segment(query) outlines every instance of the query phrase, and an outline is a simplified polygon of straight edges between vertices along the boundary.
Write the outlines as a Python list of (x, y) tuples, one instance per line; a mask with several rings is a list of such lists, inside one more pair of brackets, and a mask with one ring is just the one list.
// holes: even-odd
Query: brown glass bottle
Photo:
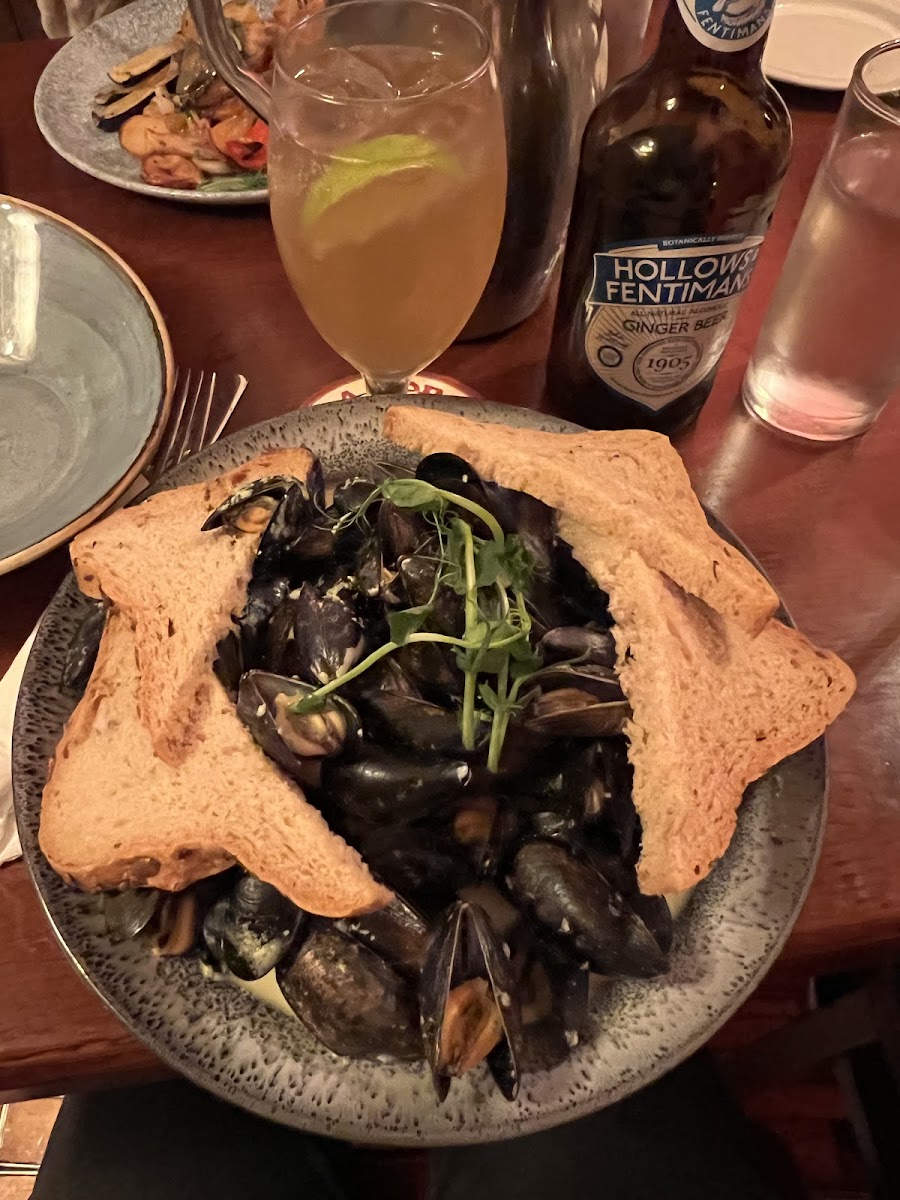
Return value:
[(654, 57), (602, 99), (586, 126), (548, 366), (547, 389), (554, 412), (593, 428), (645, 427), (670, 434), (692, 422), (706, 399), (767, 228), (789, 160), (791, 141), (790, 119), (783, 102), (761, 73), (761, 60), (774, 0), (670, 0)]

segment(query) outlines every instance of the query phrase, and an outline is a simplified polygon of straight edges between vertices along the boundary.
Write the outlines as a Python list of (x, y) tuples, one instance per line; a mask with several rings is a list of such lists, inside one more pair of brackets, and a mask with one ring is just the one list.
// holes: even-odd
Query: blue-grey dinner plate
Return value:
[(169, 410), (173, 380), (171, 346), (160, 312), (139, 278), (108, 247), (63, 218), (11, 197), (0, 196), (0, 575), (47, 552), (96, 519), (125, 492), (154, 451)]
[[(58, 682), (67, 644), (88, 608), (71, 575), (48, 607), (27, 664), (15, 720), (13, 747), (14, 798), (24, 854), (51, 922), (74, 963), (129, 1028), (168, 1063), (202, 1087), (257, 1114), (302, 1129), (363, 1142), (432, 1145), (483, 1142), (531, 1133), (589, 1113), (650, 1083), (702, 1045), (753, 990), (778, 953), (798, 913), (815, 869), (825, 812), (825, 754), (823, 738), (779, 764), (747, 790), (730, 850), (698, 888), (677, 923), (670, 974), (653, 980), (609, 980), (593, 997), (588, 1031), (567, 1061), (552, 1070), (525, 1074), (517, 1102), (504, 1101), (482, 1066), (454, 1083), (446, 1102), (438, 1104), (425, 1063), (344, 1060), (325, 1049), (300, 1022), (224, 980), (205, 974), (196, 958), (159, 959), (142, 940), (111, 946), (95, 898), (67, 888), (41, 854), (38, 842), (41, 796), (47, 765), (75, 701), (60, 690)], [(165, 478), (165, 487), (204, 480), (246, 462), (270, 447), (306, 445), (321, 457), (326, 475), (333, 479), (362, 474), (378, 463), (414, 464), (418, 457), (387, 442), (380, 429), (387, 400), (344, 401), (293, 413), (241, 431), (188, 460)], [(429, 397), (417, 403), (493, 422), (565, 433), (577, 427), (533, 412), (479, 401)]]

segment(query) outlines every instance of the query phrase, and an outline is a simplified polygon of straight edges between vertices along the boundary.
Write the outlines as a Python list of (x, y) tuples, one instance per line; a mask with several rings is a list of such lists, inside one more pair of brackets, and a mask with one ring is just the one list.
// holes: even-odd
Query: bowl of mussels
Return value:
[[(235, 435), (179, 467), (162, 486), (176, 486), (217, 475), (273, 444), (305, 445), (316, 455), (306, 480), (267, 478), (230, 495), (208, 518), (206, 528), (263, 529), (245, 604), (217, 648), (216, 673), (252, 738), (361, 857), (394, 899), (375, 913), (329, 919), (306, 911), (238, 865), (175, 894), (142, 888), (89, 896), (65, 886), (43, 857), (36, 841), (44, 767), (89, 675), (103, 619), (68, 579), (46, 612), (27, 671), (16, 723), (16, 802), (25, 853), (49, 916), (68, 952), (121, 1018), (161, 1056), (197, 1082), (253, 1111), (304, 1129), (381, 1142), (438, 1144), (513, 1136), (585, 1114), (651, 1081), (703, 1043), (757, 982), (789, 931), (813, 870), (823, 810), (823, 756), (819, 743), (785, 761), (748, 790), (729, 852), (691, 896), (644, 895), (636, 882), (641, 826), (632, 798), (625, 727), (631, 711), (618, 681), (613, 623), (605, 594), (558, 535), (554, 511), (526, 492), (500, 488), (453, 454), (414, 455), (384, 441), (381, 402), (368, 400), (301, 412)], [(505, 406), (441, 399), (433, 406), (526, 428), (572, 429), (562, 422)]]

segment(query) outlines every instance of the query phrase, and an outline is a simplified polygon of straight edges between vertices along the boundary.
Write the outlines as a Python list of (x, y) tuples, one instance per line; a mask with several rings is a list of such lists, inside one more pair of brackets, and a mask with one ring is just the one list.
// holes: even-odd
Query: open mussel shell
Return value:
[(375, 951), (332, 927), (316, 927), (300, 946), (277, 966), (276, 978), (287, 1003), (313, 1034), (334, 1053), (350, 1057), (375, 1059), (387, 1056), (403, 1060), (416, 1060), (422, 1053), (417, 1006), (413, 987)]
[(315, 688), (298, 680), (255, 669), (241, 676), (237, 708), (239, 716), (261, 748), (287, 772), (302, 782), (307, 778), (306, 772), (300, 770), (302, 760), (334, 756), (359, 735), (360, 727), (356, 711), (339, 696), (326, 697), (313, 712), (297, 714), (289, 711), (292, 703), (311, 694)]
[(613, 634), (607, 629), (596, 629), (589, 626), (559, 626), (547, 631), (541, 639), (537, 647), (545, 662), (554, 663), (563, 660), (578, 660), (578, 665), (594, 666), (611, 669), (616, 666), (617, 652)]
[(422, 1031), (435, 1089), (440, 1100), (446, 1099), (452, 1076), (458, 1076), (484, 1059), (504, 1097), (514, 1100), (519, 1087), (518, 1057), (522, 1040), (521, 1019), (515, 979), (505, 950), (483, 910), (476, 905), (461, 901), (452, 906), (437, 929), (429, 948), (420, 983)]
[(443, 758), (426, 759), (421, 756), (393, 754), (367, 743), (353, 759), (342, 757), (323, 764), (322, 787), (337, 809), (347, 817), (368, 823), (373, 826), (401, 820), (414, 820), (444, 807), (468, 787), (472, 777), (471, 767), (463, 760)]
[(112, 943), (120, 943), (136, 936), (144, 930), (154, 918), (164, 898), (164, 894), (156, 889), (130, 889), (119, 892), (102, 894), (101, 908), (107, 932)]
[(657, 941), (620, 891), (597, 869), (596, 865), (560, 842), (537, 839), (524, 842), (514, 855), (506, 876), (507, 886), (516, 903), (574, 955), (589, 963), (592, 969), (602, 974), (649, 979), (668, 970), (668, 961)]
[(598, 700), (595, 696), (579, 687), (562, 687), (542, 694), (531, 701), (525, 713), (524, 726), (530, 732), (548, 737), (599, 738), (613, 736), (621, 733), (632, 714), (630, 705), (626, 699)]
[(206, 914), (202, 931), (207, 952), (216, 966), (248, 981), (260, 979), (275, 967), (285, 955), (301, 927), (306, 915), (274, 887), (246, 873), (239, 878), (232, 890), (219, 898)]
[(346, 480), (335, 489), (333, 496), (332, 505), (338, 516), (342, 516), (357, 512), (370, 498), (378, 486), (373, 480), (362, 477), (355, 477)]
[(422, 916), (401, 897), (396, 896), (387, 906), (368, 914), (338, 919), (333, 923), (336, 929), (371, 949), (407, 978), (417, 979), (424, 963), (429, 939), (428, 925)]
[(78, 694), (82, 693), (86, 687), (92, 673), (106, 621), (106, 604), (102, 601), (91, 601), (88, 613), (79, 625), (66, 653), (61, 679), (61, 685), (64, 690)]
[(335, 544), (335, 537), (331, 520), (313, 497), (321, 495), (321, 488), (315, 483), (304, 485), (296, 482), (286, 493), (277, 505), (265, 530), (258, 549), (255, 573), (280, 572), (306, 563), (323, 561), (332, 554)]
[(260, 534), (266, 529), (278, 504), (290, 489), (300, 482), (293, 477), (272, 475), (254, 480), (236, 490), (211, 513), (202, 526), (203, 532), (223, 527), (238, 533)]

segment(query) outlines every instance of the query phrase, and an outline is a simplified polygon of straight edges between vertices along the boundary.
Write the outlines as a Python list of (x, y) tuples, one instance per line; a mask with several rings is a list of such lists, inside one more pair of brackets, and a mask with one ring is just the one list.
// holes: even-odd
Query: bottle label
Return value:
[(762, 235), (737, 239), (732, 235), (710, 235), (614, 244), (593, 256), (593, 278), (586, 302), (585, 352), (591, 368), (610, 388), (656, 411), (689, 391), (717, 365), (733, 328), (742, 294), (747, 287), (763, 240)]
[(724, 52), (735, 52), (747, 48), (765, 36), (771, 22), (775, 0), (678, 0), (680, 11), (692, 35), (706, 47)]

